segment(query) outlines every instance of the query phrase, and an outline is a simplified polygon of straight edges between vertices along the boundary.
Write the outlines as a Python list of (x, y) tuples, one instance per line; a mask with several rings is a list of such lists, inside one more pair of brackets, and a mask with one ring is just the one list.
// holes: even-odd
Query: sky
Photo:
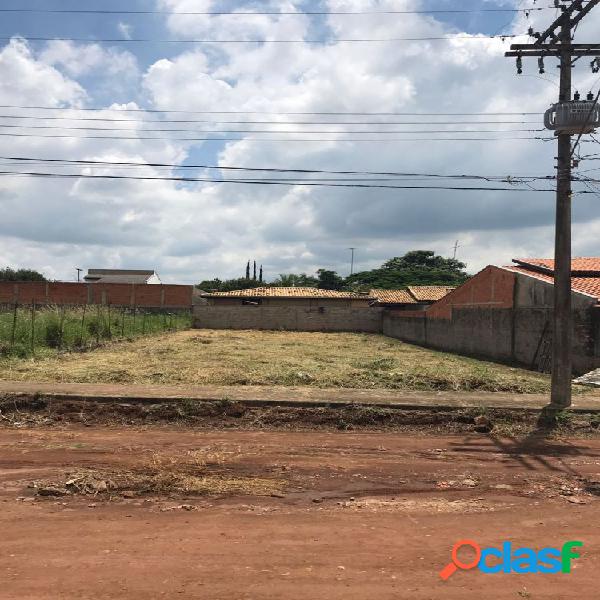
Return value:
[[(545, 193), (528, 192), (526, 186), (451, 180), (432, 181), (440, 185), (508, 187), (510, 191), (465, 191), (269, 185), (132, 179), (40, 178), (13, 174), (28, 171), (82, 175), (115, 175), (204, 178), (273, 177), (266, 173), (242, 174), (217, 168), (180, 169), (180, 165), (502, 176), (553, 175), (556, 144), (532, 137), (552, 137), (543, 129), (542, 116), (439, 116), (443, 113), (543, 112), (558, 95), (558, 72), (554, 61), (546, 61), (546, 74), (539, 76), (536, 63), (525, 61), (523, 76), (517, 76), (514, 61), (503, 56), (511, 41), (471, 37), (525, 33), (530, 25), (541, 31), (556, 17), (553, 8), (526, 14), (501, 12), (306, 16), (304, 12), (519, 8), (533, 5), (533, 0), (129, 0), (126, 9), (162, 11), (151, 15), (3, 13), (0, 31), (0, 171), (12, 172), (0, 175), (0, 266), (35, 268), (54, 280), (75, 280), (77, 268), (154, 268), (166, 283), (186, 283), (243, 276), (248, 259), (263, 264), (267, 280), (283, 273), (333, 269), (346, 276), (350, 268), (350, 247), (355, 247), (355, 271), (375, 268), (388, 259), (417, 248), (452, 257), (458, 239), (458, 256), (473, 274), (488, 264), (508, 264), (513, 257), (552, 257), (554, 197), (551, 182), (534, 182)], [(574, 196), (574, 255), (600, 256), (600, 215), (598, 194)], [(1, 8), (122, 10), (124, 4), (116, 1), (6, 0)], [(6, 159), (19, 158), (165, 164), (171, 167), (43, 164), (24, 165)], [(574, 86), (584, 94), (600, 89), (600, 79), (583, 60), (574, 70)], [(316, 40), (324, 43), (162, 43), (166, 40)], [(600, 8), (577, 31), (577, 41), (591, 41), (600, 24)], [(292, 12), (285, 15), (177, 15), (184, 11)], [(349, 43), (335, 40), (407, 38), (443, 36), (443, 40)], [(459, 128), (493, 133), (391, 134), (414, 130), (450, 131)], [(448, 121), (503, 120), (502, 124), (444, 125)], [(416, 116), (350, 116), (343, 113), (412, 113)], [(595, 144), (586, 138), (582, 154), (596, 153)], [(93, 41), (143, 38), (147, 43)], [(597, 163), (584, 159), (579, 171), (594, 169)], [(225, 135), (200, 133), (225, 129), (243, 132)], [(405, 185), (432, 185), (416, 177)], [(371, 125), (340, 125), (349, 121), (370, 121)], [(206, 142), (180, 139), (214, 137)], [(288, 113), (332, 113), (327, 116)]]

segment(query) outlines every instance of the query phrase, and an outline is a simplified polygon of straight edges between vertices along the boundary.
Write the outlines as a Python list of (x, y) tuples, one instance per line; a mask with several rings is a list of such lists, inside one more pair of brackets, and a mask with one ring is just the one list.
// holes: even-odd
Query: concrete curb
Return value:
[[(229, 398), (225, 396), (203, 397), (169, 396), (127, 396), (54, 392), (10, 392), (3, 394), (3, 398), (20, 398), (33, 396), (54, 401), (72, 401), (105, 404), (136, 404), (147, 405), (182, 402), (215, 403), (226, 401), (252, 408), (303, 408), (340, 409), (360, 407), (395, 410), (431, 411), (435, 412), (446, 411), (457, 411), (467, 409), (485, 409), (539, 413), (543, 410), (544, 406), (513, 405), (509, 404), (469, 403), (452, 404), (423, 402), (380, 402), (349, 400), (298, 400), (282, 398)], [(568, 410), (574, 413), (600, 413), (600, 401), (597, 407), (574, 406)]]

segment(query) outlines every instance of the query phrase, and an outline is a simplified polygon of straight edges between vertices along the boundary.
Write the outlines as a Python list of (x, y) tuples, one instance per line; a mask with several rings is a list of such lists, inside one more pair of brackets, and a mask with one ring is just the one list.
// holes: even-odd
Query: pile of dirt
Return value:
[(310, 430), (320, 429), (329, 430), (421, 431), (435, 434), (472, 433), (507, 435), (524, 435), (540, 429), (552, 429), (558, 434), (587, 436), (600, 434), (600, 415), (593, 413), (563, 411), (548, 418), (541, 411), (521, 409), (477, 408), (444, 408), (430, 407), (403, 409), (378, 407), (361, 404), (313, 407), (284, 405), (274, 406), (253, 406), (230, 400), (207, 401), (191, 400), (155, 401), (136, 401), (60, 399), (48, 397), (19, 395), (0, 399), (0, 425), (13, 427), (52, 426), (68, 424), (138, 426), (173, 424), (196, 428)]
[(271, 479), (255, 477), (231, 476), (224, 474), (191, 474), (184, 469), (162, 470), (157, 469), (144, 471), (122, 470), (90, 470), (69, 474), (62, 480), (43, 480), (33, 482), (30, 486), (39, 497), (90, 496), (106, 499), (113, 497), (132, 498), (145, 495), (160, 495), (164, 496), (183, 495), (215, 495), (220, 496), (237, 495), (270, 496), (281, 493), (286, 488), (286, 481), (279, 479)]

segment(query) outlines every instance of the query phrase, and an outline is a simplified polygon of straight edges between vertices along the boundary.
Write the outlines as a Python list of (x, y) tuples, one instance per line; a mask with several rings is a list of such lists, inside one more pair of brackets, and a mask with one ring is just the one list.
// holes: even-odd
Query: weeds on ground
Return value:
[(444, 391), (530, 393), (546, 393), (549, 389), (549, 379), (547, 375), (421, 348), (375, 334), (192, 330), (141, 338), (108, 346), (86, 354), (63, 354), (34, 362), (15, 359), (0, 359), (0, 378), (7, 380), (59, 382), (216, 385), (223, 386), (308, 386), (322, 388), (346, 388), (410, 390), (428, 392)]
[(0, 305), (0, 357), (14, 357), (18, 358), (51, 356), (61, 351), (79, 352), (92, 349), (114, 340), (132, 340), (141, 336), (189, 328), (191, 324), (190, 312), (169, 312), (165, 311), (153, 312), (145, 310), (103, 306), (47, 306), (41, 307)]

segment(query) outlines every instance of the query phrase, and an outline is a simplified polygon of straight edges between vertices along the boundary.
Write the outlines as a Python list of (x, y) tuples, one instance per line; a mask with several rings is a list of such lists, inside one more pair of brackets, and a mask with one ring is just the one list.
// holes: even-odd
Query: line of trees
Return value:
[(32, 281), (42, 282), (47, 281), (44, 275), (34, 270), (28, 269), (18, 269), (16, 270), (9, 267), (4, 268), (0, 268), (0, 281), (11, 281), (15, 282)]
[(260, 279), (250, 278), (250, 263), (247, 264), (246, 278), (226, 280), (215, 279), (202, 281), (196, 287), (205, 291), (229, 291), (257, 287), (257, 283), (271, 287), (314, 287), (331, 290), (367, 291), (374, 288), (381, 289), (402, 289), (412, 285), (438, 285), (451, 287), (461, 285), (467, 279), (466, 264), (454, 259), (445, 258), (427, 250), (410, 251), (403, 256), (390, 259), (377, 269), (359, 272), (345, 278), (332, 270), (320, 269), (314, 275), (288, 273), (280, 275), (269, 284), (262, 281), (262, 266), (260, 273)]

